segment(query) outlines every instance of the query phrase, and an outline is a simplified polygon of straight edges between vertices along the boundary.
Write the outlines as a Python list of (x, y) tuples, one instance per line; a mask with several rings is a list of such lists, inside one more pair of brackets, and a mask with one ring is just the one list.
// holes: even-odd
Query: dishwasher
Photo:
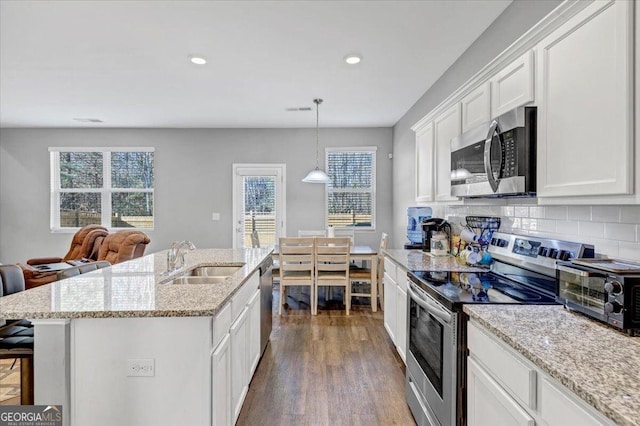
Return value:
[(273, 298), (272, 291), (273, 283), (272, 270), (273, 262), (271, 256), (268, 256), (262, 263), (259, 268), (260, 278), (260, 302), (261, 306), (260, 310), (261, 314), (260, 339), (260, 350), (261, 357), (264, 352), (269, 341), (272, 328), (272, 302)]

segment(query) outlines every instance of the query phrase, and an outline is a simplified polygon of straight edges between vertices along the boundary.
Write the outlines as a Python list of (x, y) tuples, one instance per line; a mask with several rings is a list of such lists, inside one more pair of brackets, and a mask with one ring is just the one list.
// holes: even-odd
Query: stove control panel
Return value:
[(556, 261), (565, 261), (575, 258), (592, 258), (594, 255), (594, 247), (588, 244), (535, 237), (495, 232), (492, 237), (488, 249), (492, 256), (507, 262), (523, 264), (530, 264), (555, 269)]

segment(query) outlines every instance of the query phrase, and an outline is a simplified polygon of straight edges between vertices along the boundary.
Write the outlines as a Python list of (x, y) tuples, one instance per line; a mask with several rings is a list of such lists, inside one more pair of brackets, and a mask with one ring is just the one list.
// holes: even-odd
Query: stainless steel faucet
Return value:
[(171, 246), (167, 254), (167, 271), (170, 272), (182, 268), (184, 265), (184, 256), (187, 250), (195, 250), (196, 248), (194, 244), (189, 241), (185, 240), (180, 242), (174, 241)]

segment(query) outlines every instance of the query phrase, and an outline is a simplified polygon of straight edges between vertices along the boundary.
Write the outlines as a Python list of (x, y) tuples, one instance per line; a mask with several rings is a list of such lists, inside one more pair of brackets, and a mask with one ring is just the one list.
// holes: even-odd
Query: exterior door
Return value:
[(273, 246), (280, 236), (284, 235), (285, 223), (285, 164), (233, 164), (233, 203), (234, 207), (233, 234), (233, 248), (265, 247)]

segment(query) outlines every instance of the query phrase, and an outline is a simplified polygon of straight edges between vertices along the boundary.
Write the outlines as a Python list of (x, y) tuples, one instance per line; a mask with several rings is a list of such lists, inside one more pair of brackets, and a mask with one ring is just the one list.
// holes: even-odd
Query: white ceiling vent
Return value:
[(103, 121), (99, 119), (95, 118), (73, 118), (73, 120), (78, 122), (85, 123), (103, 123)]
[(313, 109), (310, 107), (294, 107), (290, 108), (286, 108), (286, 111), (290, 112), (305, 111), (310, 111)]

